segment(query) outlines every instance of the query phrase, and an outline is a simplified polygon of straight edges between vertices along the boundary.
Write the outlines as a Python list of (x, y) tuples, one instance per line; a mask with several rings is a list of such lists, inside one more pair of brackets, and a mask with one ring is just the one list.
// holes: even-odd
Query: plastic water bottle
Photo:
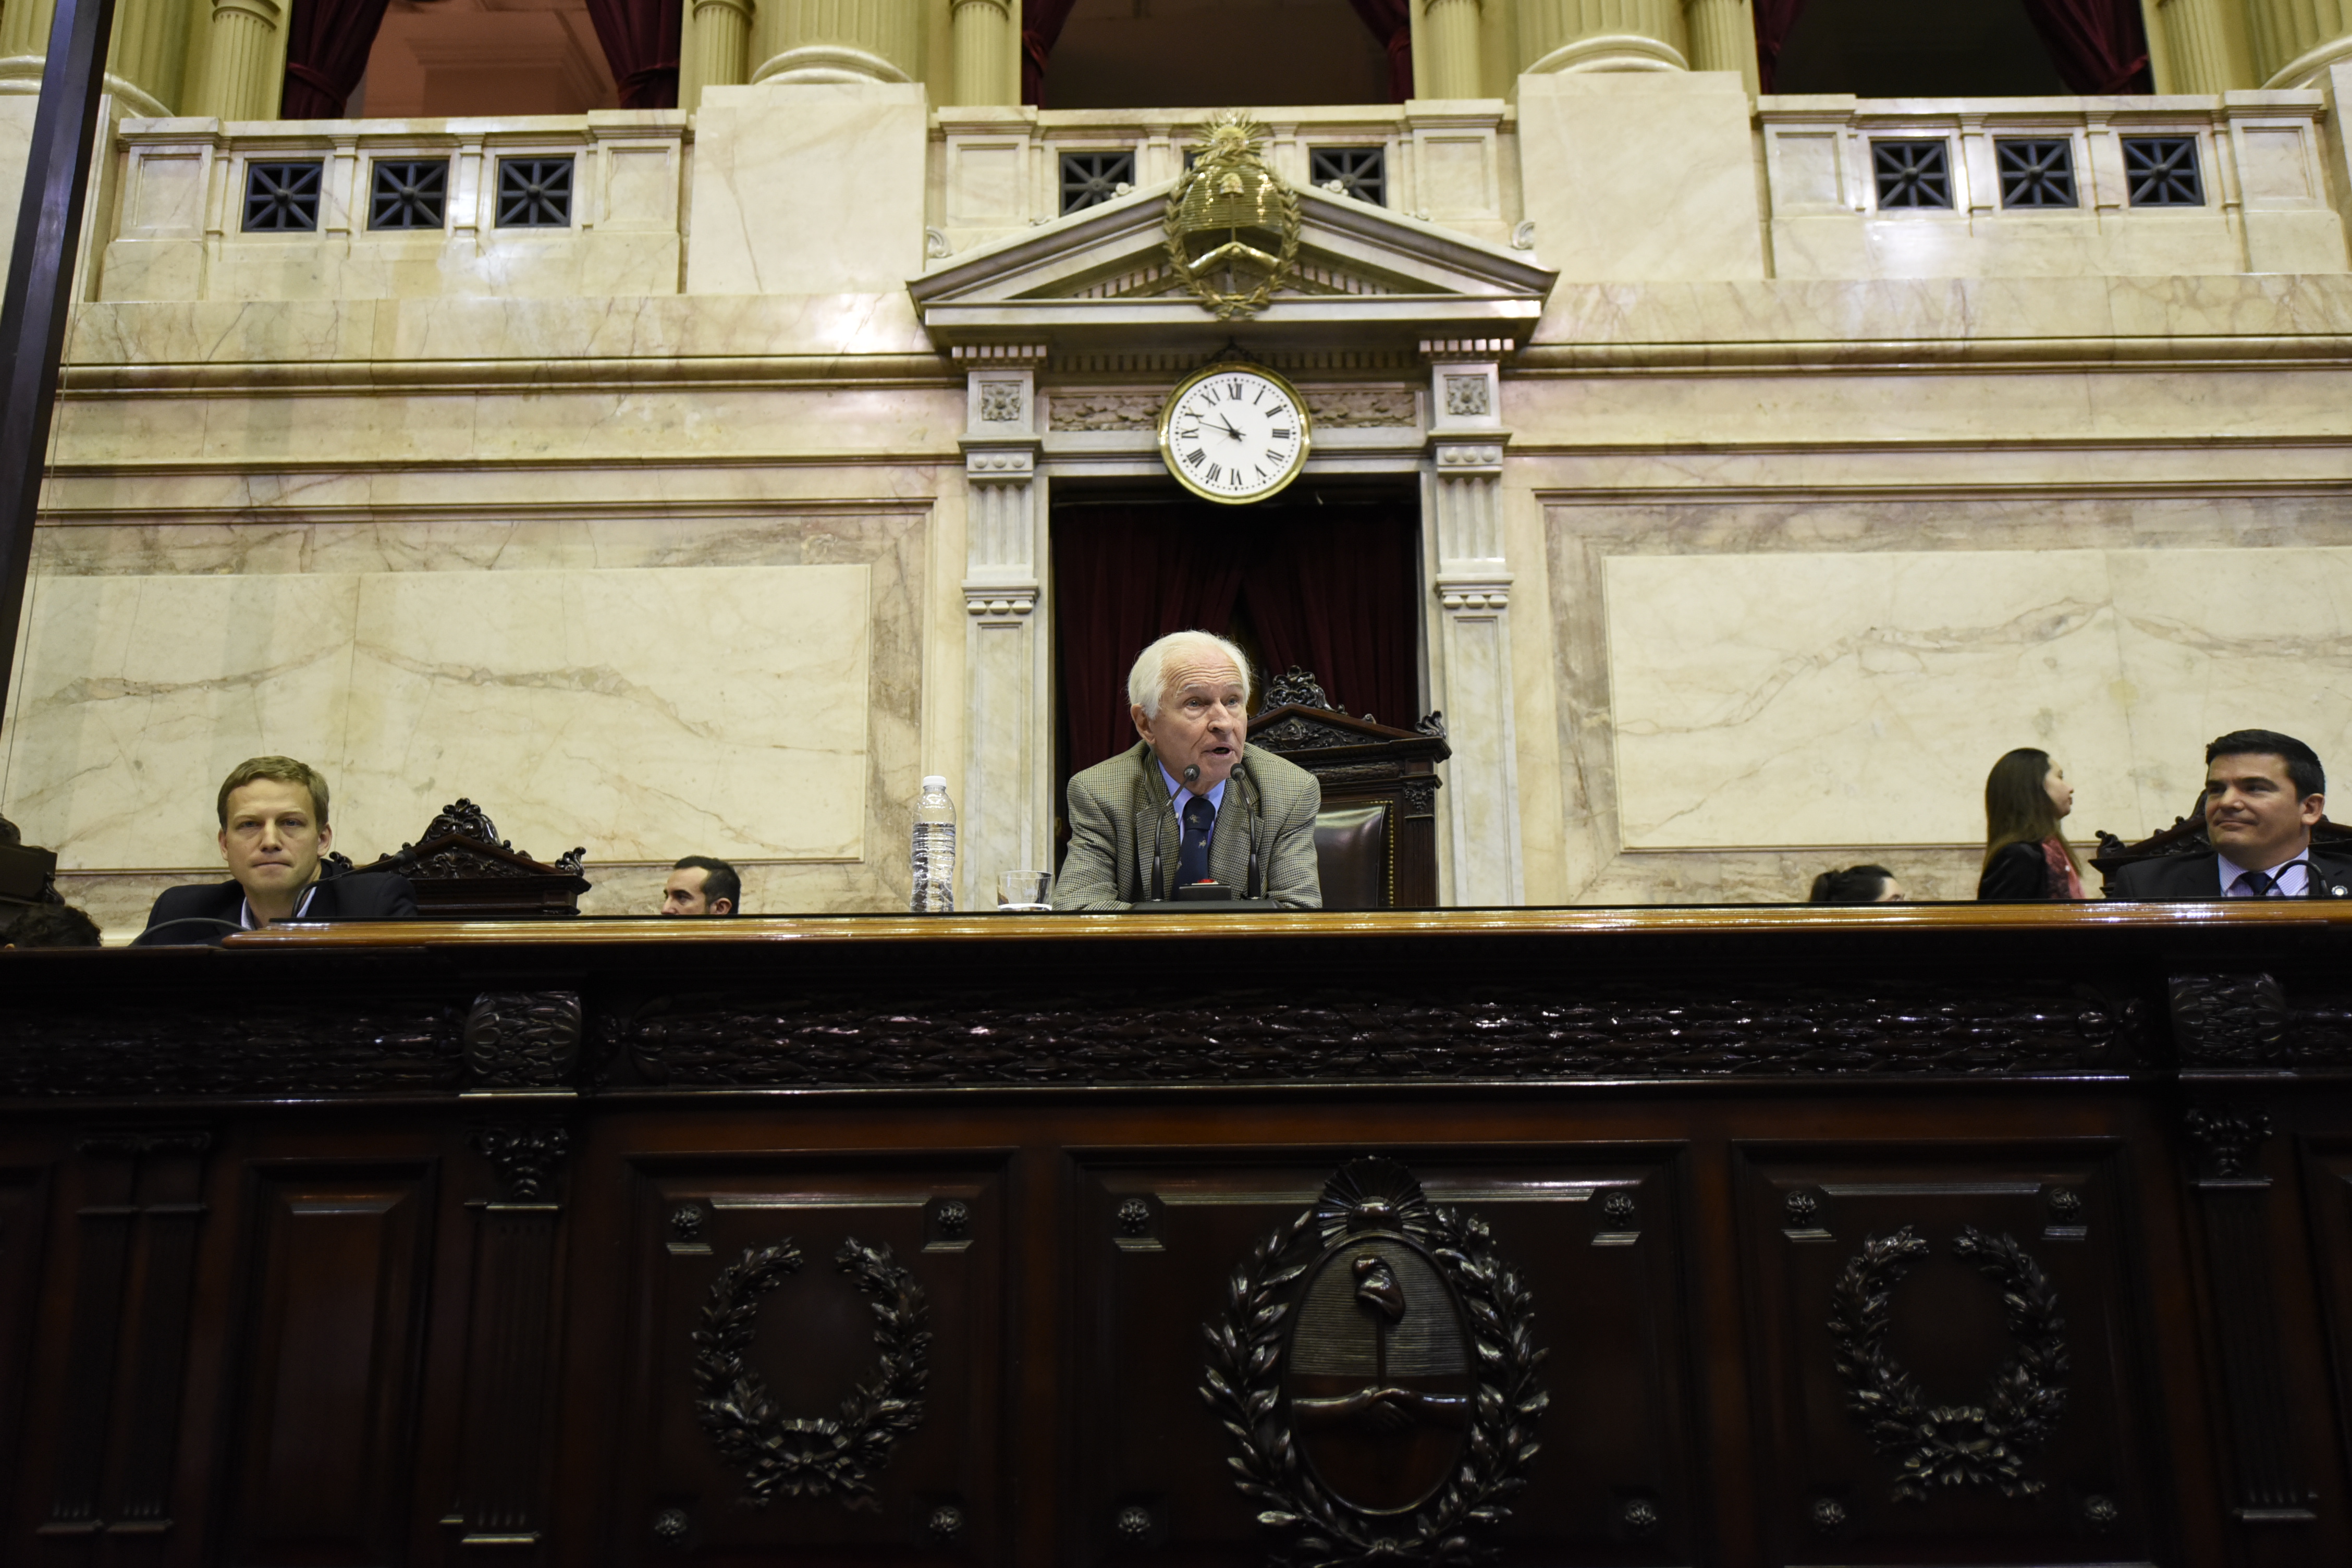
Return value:
[(912, 890), (909, 909), (918, 913), (953, 912), (956, 847), (955, 811), (942, 775), (924, 776), (912, 816), (911, 842)]

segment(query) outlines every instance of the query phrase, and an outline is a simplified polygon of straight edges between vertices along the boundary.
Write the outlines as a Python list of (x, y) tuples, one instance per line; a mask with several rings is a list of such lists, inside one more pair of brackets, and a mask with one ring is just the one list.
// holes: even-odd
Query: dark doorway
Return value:
[(1421, 711), (1419, 497), (1415, 489), (1297, 493), (1256, 507), (1231, 508), (1194, 500), (1169, 487), (1143, 493), (1075, 499), (1054, 505), (1051, 528), (1057, 715), (1055, 816), (1068, 776), (1135, 743), (1125, 686), (1129, 668), (1145, 645), (1169, 632), (1196, 627), (1230, 637), (1253, 656), (1258, 700), (1267, 680), (1297, 664), (1315, 673), (1335, 705), (1392, 724), (1410, 725)]
[(1928, 0), (1808, 0), (1779, 57), (1772, 89), (1779, 94), (1850, 93), (1864, 98), (2056, 96), (2069, 91), (2020, 0), (1985, 0), (1982, 4), (1957, 5)]

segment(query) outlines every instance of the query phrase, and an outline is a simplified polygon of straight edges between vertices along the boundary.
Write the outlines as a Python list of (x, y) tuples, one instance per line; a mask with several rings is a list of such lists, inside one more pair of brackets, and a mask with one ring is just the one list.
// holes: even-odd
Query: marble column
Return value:
[(746, 85), (749, 79), (751, 38), (754, 16), (753, 0), (693, 0), (688, 11), (688, 32), (683, 57), (679, 107), (690, 111), (699, 107), (702, 91), (706, 87)]
[(913, 81), (919, 63), (922, 14), (922, 0), (772, 0), (756, 9), (753, 55), (762, 61), (751, 74), (751, 83)]
[(1433, 705), (1443, 714), (1452, 754), (1442, 793), (1451, 903), (1461, 906), (1518, 904), (1524, 897), (1509, 613), (1513, 579), (1504, 542), (1500, 500), (1503, 453), (1509, 437), (1499, 412), (1499, 362), (1516, 347), (1509, 339), (1423, 342), (1422, 354), (1430, 366), (1433, 416), (1424, 468), (1425, 505), (1433, 553), (1431, 691)]
[(2161, 25), (2168, 79), (2157, 83), (2160, 92), (2210, 95), (2254, 88), (2256, 82), (2246, 23), (2246, 0), (2163, 0), (2157, 16)]
[(1753, 13), (1750, 0), (1687, 0), (1685, 15), (1691, 69), (1701, 71), (1738, 72), (1751, 98), (1760, 89)]
[(213, 0), (202, 100), (189, 107), (192, 113), (232, 121), (278, 119), (282, 100), (283, 44), (278, 33), (285, 9), (275, 0)]
[(2344, 0), (2246, 0), (2255, 75), (2263, 88), (2274, 90), (2315, 86), (2332, 65), (2352, 58), (2352, 6)]
[(1413, 45), (1416, 96), (1432, 99), (1475, 99), (1483, 96), (1480, 59), (1482, 49), (1482, 0), (1431, 0), (1414, 9)]
[(1520, 0), (1518, 14), (1519, 57), (1521, 72), (1532, 74), (1575, 70), (1681, 70), (1689, 68), (1682, 0)]
[(1020, 102), (1019, 32), (1008, 0), (954, 0), (950, 24), (954, 103), (961, 106), (1015, 106)]
[(1003, 870), (1052, 868), (1051, 685), (1044, 592), (1045, 548), (1044, 482), (1036, 472), (1042, 436), (1035, 408), (1034, 376), (1047, 351), (1038, 345), (957, 349), (954, 355), (967, 368), (967, 426), (961, 442), (966, 464), (966, 742), (960, 813), (961, 908), (992, 909), (995, 879)]
[[(123, 112), (142, 116), (170, 116), (180, 97), (188, 25), (185, 0), (118, 0), (109, 47), (106, 89), (116, 96)], [(25, 0), (0, 7), (0, 93), (37, 93), (54, 12), (54, 0)]]

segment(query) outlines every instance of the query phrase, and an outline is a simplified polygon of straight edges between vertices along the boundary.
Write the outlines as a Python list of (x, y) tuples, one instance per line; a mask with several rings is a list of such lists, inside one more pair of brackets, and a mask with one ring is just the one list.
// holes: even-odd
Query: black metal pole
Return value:
[[(6, 381), (0, 404), (0, 710), (5, 710), (26, 593), (60, 362), (72, 304), (70, 294), (115, 0), (57, 0), (4, 297), (0, 295), (0, 353), (6, 354)], [(15, 837), (0, 827), (0, 842)]]

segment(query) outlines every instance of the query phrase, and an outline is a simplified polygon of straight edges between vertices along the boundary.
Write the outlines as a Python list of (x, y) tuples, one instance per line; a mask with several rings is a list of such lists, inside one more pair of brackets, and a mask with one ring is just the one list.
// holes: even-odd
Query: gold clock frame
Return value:
[[(1282, 493), (1302, 474), (1313, 446), (1313, 422), (1306, 400), (1296, 385), (1272, 368), (1252, 361), (1226, 358), (1205, 364), (1174, 385), (1164, 401), (1157, 423), (1157, 442), (1164, 469), (1182, 486), (1199, 498), (1222, 505), (1248, 506), (1269, 500)], [(1203, 381), (1239, 371), (1273, 382), (1289, 396), (1299, 416), (1300, 437), (1297, 455), (1278, 479), (1261, 493), (1244, 497), (1218, 494), (1195, 482), (1174, 458), (1171, 443), (1173, 412), (1184, 395)]]

